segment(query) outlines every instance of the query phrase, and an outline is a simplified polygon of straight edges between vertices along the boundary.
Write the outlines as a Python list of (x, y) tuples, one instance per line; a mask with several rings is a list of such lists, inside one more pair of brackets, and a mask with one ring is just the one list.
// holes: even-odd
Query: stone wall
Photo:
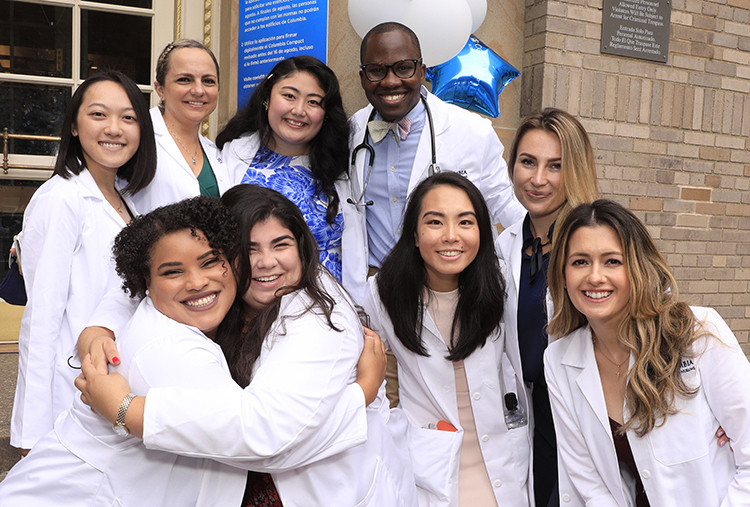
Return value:
[(750, 355), (750, 127), (750, 0), (673, 0), (668, 61), (664, 64), (637, 59), (600, 54), (602, 0), (526, 0), (525, 33), (521, 111), (522, 116), (546, 106), (560, 107), (579, 117), (592, 137), (603, 194), (629, 207), (644, 220), (679, 281), (682, 297), (694, 304), (715, 307), (726, 320)]

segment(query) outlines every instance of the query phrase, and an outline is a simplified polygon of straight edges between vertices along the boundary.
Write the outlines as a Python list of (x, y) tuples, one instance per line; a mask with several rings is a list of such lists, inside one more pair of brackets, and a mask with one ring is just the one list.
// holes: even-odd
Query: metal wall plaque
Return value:
[(671, 0), (603, 0), (601, 47), (601, 53), (611, 54), (655, 61), (663, 63), (667, 61), (670, 27), (671, 11)]

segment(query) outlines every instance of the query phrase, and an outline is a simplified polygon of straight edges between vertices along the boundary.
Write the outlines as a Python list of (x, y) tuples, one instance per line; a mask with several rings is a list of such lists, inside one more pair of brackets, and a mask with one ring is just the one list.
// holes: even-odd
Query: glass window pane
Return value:
[(113, 4), (123, 6), (127, 6), (145, 8), (152, 8), (152, 0), (119, 0), (115, 2), (103, 0), (88, 0), (94, 3)]
[(150, 85), (151, 43), (151, 17), (87, 10), (81, 10), (81, 77), (86, 79), (92, 70), (101, 69), (120, 70), (140, 84)]
[(72, 17), (72, 9), (67, 7), (56, 7), (10, 0), (0, 0), (0, 72), (17, 73), (44, 76), (71, 77)]
[[(62, 86), (54, 86), (6, 82), (2, 84), (4, 100), (0, 100), (0, 129), (7, 127), (10, 134), (27, 134), (51, 136), (60, 136), (64, 113), (71, 96), (70, 88)], [(9, 153), (16, 154), (53, 155), (57, 152), (57, 142), (42, 141), (16, 140), (10, 139), (9, 144)]]

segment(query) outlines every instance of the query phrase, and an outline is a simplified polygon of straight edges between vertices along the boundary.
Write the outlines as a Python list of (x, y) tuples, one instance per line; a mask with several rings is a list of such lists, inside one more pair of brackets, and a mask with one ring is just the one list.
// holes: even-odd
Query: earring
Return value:
[(267, 100), (263, 102), (263, 106), (266, 112), (267, 110), (268, 112), (268, 102)]
[(146, 289), (145, 294), (146, 297), (149, 297), (150, 295), (150, 293), (148, 289)]

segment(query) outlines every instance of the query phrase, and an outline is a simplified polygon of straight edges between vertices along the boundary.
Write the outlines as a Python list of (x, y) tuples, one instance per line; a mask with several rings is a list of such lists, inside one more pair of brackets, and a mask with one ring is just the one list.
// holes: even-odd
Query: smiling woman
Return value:
[[(545, 351), (544, 362), (558, 444), (560, 497), (571, 505), (608, 505), (616, 507), (678, 505), (696, 505), (714, 507), (747, 503), (750, 493), (750, 365), (731, 330), (714, 309), (689, 306), (680, 300), (676, 280), (642, 222), (633, 213), (613, 201), (599, 200), (574, 208), (560, 225), (550, 260), (549, 287), (555, 310), (548, 332), (557, 339)], [(720, 447), (714, 444), (715, 427), (720, 424), (733, 445)]]
[(154, 88), (160, 99), (160, 104), (149, 111), (153, 122), (158, 153), (158, 164), (154, 182), (133, 198), (138, 213), (146, 213), (158, 207), (199, 195), (218, 197), (232, 185), (215, 144), (200, 134), (201, 123), (216, 109), (219, 86), (219, 69), (217, 60), (209, 48), (197, 41), (189, 39), (180, 39), (172, 42), (165, 47), (157, 61)]
[(338, 80), (331, 69), (314, 57), (300, 56), (286, 59), (278, 63), (255, 90), (248, 104), (237, 112), (217, 138), (217, 144), (221, 149), (233, 183), (249, 183), (277, 190), (299, 207), (317, 242), (321, 262), (340, 281), (342, 272), (341, 245), (343, 218), (339, 204), (339, 193), (333, 184), (347, 171), (349, 129), (342, 103)]
[(104, 295), (118, 284), (110, 253), (113, 238), (133, 217), (132, 195), (148, 185), (154, 174), (156, 159), (152, 124), (142, 94), (134, 83), (120, 72), (96, 73), (77, 89), (66, 112), (59, 151), (53, 177), (42, 185), (33, 196), (24, 215), (22, 246), (22, 264), (28, 301), (22, 320), (19, 338), (19, 372), (11, 425), (11, 445), (28, 450), (41, 437), (50, 430), (57, 415), (71, 405), (74, 391), (72, 383), (78, 372), (68, 364), (68, 358), (75, 354), (76, 339)]
[(157, 309), (177, 321), (200, 329), (210, 338), (215, 338), (217, 328), (232, 302), (235, 284), (232, 276), (228, 272), (225, 258), (222, 253), (209, 245), (204, 235), (198, 231), (184, 229), (165, 236), (152, 248), (149, 273), (149, 296)]
[[(134, 393), (145, 394), (151, 387), (178, 386), (203, 388), (221, 386), (236, 388), (221, 350), (212, 338), (236, 299), (236, 282), (225, 252), (231, 253), (237, 244), (237, 227), (226, 209), (215, 199), (198, 197), (191, 200), (160, 208), (136, 219), (117, 236), (113, 251), (123, 286), (133, 298), (143, 298), (118, 342), (123, 363), (114, 369), (127, 378)], [(77, 396), (72, 407), (57, 419), (54, 429), (35, 445), (28, 457), (19, 462), (0, 485), (0, 505), (25, 507), (58, 504), (87, 506), (94, 505), (152, 505), (195, 506), (202, 484), (201, 478), (217, 471), (242, 483), (245, 472), (199, 459), (148, 451), (139, 439), (128, 435), (128, 428), (120, 419), (113, 425), (85, 406)], [(227, 505), (218, 493), (211, 498), (219, 505)], [(134, 395), (126, 398), (123, 414)]]
[[(392, 418), (404, 417), (408, 422), (408, 445), (422, 505), (436, 506), (475, 505), (529, 506), (529, 471), (530, 459), (528, 425), (506, 427), (502, 409), (505, 392), (503, 355), (511, 356), (514, 367), (519, 367), (518, 353), (513, 354), (503, 334), (503, 317), (505, 283), (493, 246), (492, 227), (488, 208), (478, 188), (466, 178), (453, 172), (441, 172), (424, 180), (415, 187), (406, 206), (401, 237), (375, 277), (370, 278), (366, 306), (375, 330), (386, 340), (398, 362), (399, 376), (399, 407), (392, 410)], [(526, 400), (522, 395), (520, 405), (526, 410)]]
[(549, 253), (553, 246), (555, 223), (563, 218), (577, 204), (592, 201), (598, 197), (597, 178), (592, 147), (585, 129), (577, 119), (565, 111), (549, 108), (526, 118), (519, 127), (509, 151), (508, 168), (516, 196), (527, 211), (526, 216), (503, 231), (496, 243), (497, 252), (508, 268), (508, 294), (506, 310), (506, 337), (520, 353), (521, 369), (515, 372), (516, 390), (525, 392), (529, 385), (534, 419), (534, 455), (533, 464), (535, 501), (537, 506), (557, 505), (557, 461), (554, 426), (543, 371), (543, 355), (548, 342), (545, 325), (551, 316), (548, 302), (546, 281)]

